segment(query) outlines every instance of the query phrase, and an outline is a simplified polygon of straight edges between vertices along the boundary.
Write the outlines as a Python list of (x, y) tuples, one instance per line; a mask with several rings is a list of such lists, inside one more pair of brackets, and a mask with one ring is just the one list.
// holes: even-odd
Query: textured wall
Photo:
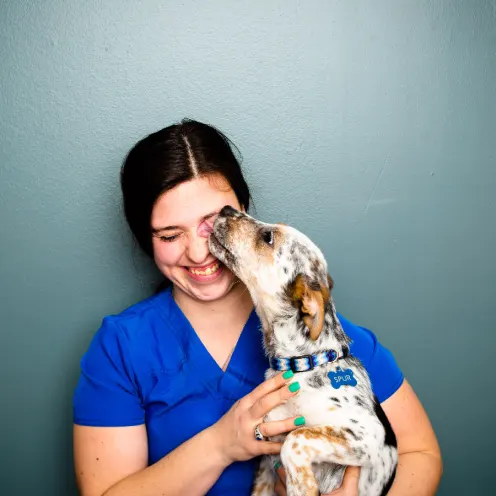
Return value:
[(78, 372), (78, 362), (104, 315), (121, 309), (148, 294), (156, 274), (131, 244), (120, 210), (118, 171), (123, 156), (137, 139), (186, 115), (218, 125), (240, 146), (260, 218), (292, 223), (316, 239), (327, 255), (335, 279), (338, 309), (355, 321), (372, 328), (393, 352), (430, 413), (444, 451), (445, 475), (439, 495), (494, 494), (490, 481), (494, 441), (494, 394), (488, 398), (488, 384), (494, 379), (495, 319), (490, 314), (494, 297), (496, 238), (495, 230), (496, 44), (495, 2), (487, 1), (258, 1), (242, 2), (49, 0), (44, 2), (20, 1), (0, 2), (0, 161), (1, 317), (0, 374), (2, 378), (0, 494), (74, 495), (71, 447), (71, 396)]

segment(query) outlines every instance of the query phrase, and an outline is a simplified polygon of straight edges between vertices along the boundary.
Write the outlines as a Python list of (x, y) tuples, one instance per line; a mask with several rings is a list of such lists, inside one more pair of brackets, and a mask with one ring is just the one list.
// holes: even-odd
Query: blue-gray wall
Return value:
[(394, 354), (425, 405), (439, 437), (445, 459), (445, 474), (439, 495), (493, 494), (494, 390), (495, 317), (491, 314), (495, 292), (496, 12), (495, 2), (480, 0), (438, 1), (210, 1), (9, 1), (0, 2), (0, 174), (1, 394), (0, 493), (7, 495), (74, 495), (71, 443), (71, 395), (78, 373), (78, 362), (104, 315), (119, 310), (150, 293), (155, 274), (150, 264), (134, 250), (121, 216), (118, 177), (122, 157), (137, 139), (186, 115), (218, 125), (239, 145), (261, 219), (292, 223), (312, 236), (326, 252), (335, 281), (338, 308), (350, 318), (373, 329)]

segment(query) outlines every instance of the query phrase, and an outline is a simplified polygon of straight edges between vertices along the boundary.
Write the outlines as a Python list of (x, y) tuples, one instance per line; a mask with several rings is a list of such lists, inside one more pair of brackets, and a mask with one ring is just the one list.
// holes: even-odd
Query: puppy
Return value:
[[(266, 416), (265, 421), (276, 421), (299, 415), (305, 416), (306, 424), (288, 434), (271, 440), (284, 441), (279, 459), (287, 472), (287, 496), (317, 496), (321, 493), (329, 493), (340, 486), (347, 465), (360, 466), (359, 496), (385, 496), (393, 481), (398, 459), (396, 438), (386, 416), (372, 391), (368, 375), (360, 360), (349, 354), (350, 340), (344, 332), (337, 317), (331, 294), (333, 282), (328, 274), (326, 261), (320, 250), (302, 233), (289, 226), (266, 224), (228, 206), (222, 209), (214, 223), (209, 241), (210, 251), (247, 285), (262, 324), (264, 347), (271, 364), (265, 375), (268, 379), (282, 370), (293, 369), (301, 391), (285, 404), (277, 407)], [(273, 467), (279, 457), (263, 457), (255, 480), (252, 494), (258, 496), (272, 496), (277, 475)]]

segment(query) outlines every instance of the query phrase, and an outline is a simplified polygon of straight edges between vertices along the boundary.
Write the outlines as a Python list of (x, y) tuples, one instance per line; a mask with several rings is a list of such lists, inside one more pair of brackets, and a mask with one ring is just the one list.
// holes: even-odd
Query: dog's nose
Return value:
[(235, 216), (238, 212), (237, 210), (232, 207), (228, 205), (227, 205), (223, 207), (219, 213), (219, 216), (226, 217), (231, 217)]

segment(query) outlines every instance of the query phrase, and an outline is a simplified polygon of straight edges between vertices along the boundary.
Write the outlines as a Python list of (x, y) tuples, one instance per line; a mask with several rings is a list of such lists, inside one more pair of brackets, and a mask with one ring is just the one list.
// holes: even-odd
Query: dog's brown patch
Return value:
[(346, 437), (342, 432), (335, 429), (329, 426), (322, 427), (316, 427), (302, 428), (298, 430), (293, 432), (293, 436), (298, 437), (303, 437), (308, 440), (315, 439), (326, 439), (331, 442), (339, 444), (346, 447), (350, 447), (347, 442)]
[(329, 293), (331, 292), (334, 286), (334, 282), (330, 274), (327, 274), (327, 280)]
[(273, 235), (273, 244), (271, 245), (267, 244), (263, 239), (262, 233), (268, 231), (258, 231), (251, 234), (251, 237), (253, 245), (253, 250), (257, 253), (262, 264), (265, 262), (269, 265), (273, 265), (275, 262), (274, 254), (275, 256), (275, 251), (280, 245), (283, 241), (284, 235), (282, 231), (276, 227), (270, 227), (270, 231)]
[(272, 492), (273, 488), (270, 484), (263, 482), (259, 483), (255, 483), (257, 484), (253, 487), (252, 496), (261, 496)]
[(317, 340), (323, 328), (325, 315), (325, 309), (329, 301), (330, 295), (329, 289), (326, 285), (320, 284), (318, 289), (313, 289), (308, 282), (306, 277), (300, 274), (296, 278), (291, 288), (291, 297), (293, 302), (300, 310), (303, 314), (303, 320), (310, 332), (310, 336), (312, 340)]
[(258, 479), (265, 470), (260, 466), (255, 477), (255, 484), (252, 490), (252, 496), (262, 496), (268, 494), (272, 494), (274, 490), (274, 482), (270, 483), (263, 480), (263, 478)]
[(295, 478), (290, 470), (287, 473), (288, 481), (292, 486), (296, 488), (298, 494), (304, 494), (310, 496), (319, 496), (319, 491), (318, 484), (316, 480), (311, 466), (305, 466), (301, 467), (295, 467)]

